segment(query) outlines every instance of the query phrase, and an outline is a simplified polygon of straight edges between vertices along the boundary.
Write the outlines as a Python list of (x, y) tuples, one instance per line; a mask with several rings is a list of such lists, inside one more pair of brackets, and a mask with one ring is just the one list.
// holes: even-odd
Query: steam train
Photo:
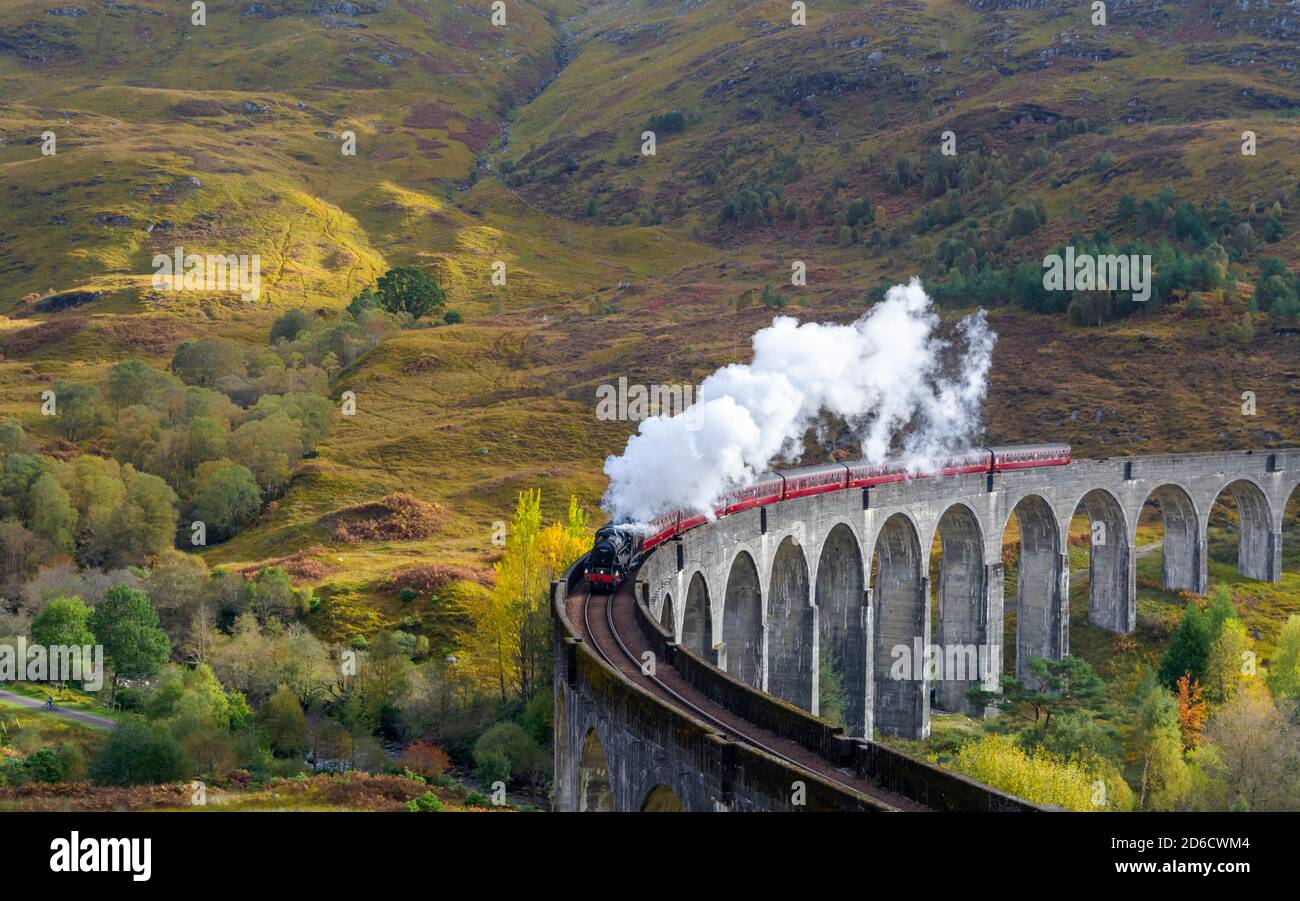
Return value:
[[(825, 464), (798, 469), (768, 472), (758, 477), (753, 484), (724, 493), (712, 511), (714, 519), (786, 500), (830, 492), (870, 487), (915, 478), (927, 478), (976, 473), (988, 474), (1040, 467), (1066, 465), (1071, 461), (1071, 448), (1067, 443), (977, 448), (947, 456), (934, 471), (921, 474), (908, 473), (904, 464), (858, 462)], [(711, 519), (706, 513), (695, 511), (675, 511), (656, 518), (645, 527), (632, 528), (628, 523), (610, 523), (598, 530), (584, 569), (584, 578), (590, 587), (613, 590), (647, 551)]]

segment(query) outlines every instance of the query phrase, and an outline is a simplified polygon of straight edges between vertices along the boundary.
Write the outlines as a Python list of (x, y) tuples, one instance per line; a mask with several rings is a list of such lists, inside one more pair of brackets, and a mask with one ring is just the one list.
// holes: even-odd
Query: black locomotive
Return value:
[(600, 587), (611, 591), (619, 585), (639, 552), (641, 543), (640, 537), (625, 525), (614, 524), (603, 527), (597, 531), (593, 547), (588, 556), (584, 575), (586, 580), (593, 588)]

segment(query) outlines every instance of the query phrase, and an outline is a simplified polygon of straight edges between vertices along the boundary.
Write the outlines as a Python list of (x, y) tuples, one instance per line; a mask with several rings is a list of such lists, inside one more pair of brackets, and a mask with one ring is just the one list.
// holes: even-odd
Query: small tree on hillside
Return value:
[(204, 480), (194, 499), (193, 514), (195, 519), (204, 522), (212, 538), (220, 540), (232, 537), (256, 517), (261, 508), (261, 491), (251, 471), (246, 467), (239, 465), (231, 465), (215, 471)]
[(992, 706), (1017, 712), (1022, 717), (1041, 726), (1042, 732), (1047, 734), (1054, 714), (1089, 706), (1103, 695), (1105, 684), (1094, 672), (1089, 664), (1081, 658), (1067, 656), (1059, 660), (1036, 657), (1029, 658), (1026, 665), (1030, 675), (1024, 680), (1006, 675), (1001, 677), (1002, 692), (998, 693), (974, 688), (967, 694), (974, 704)]
[(1159, 670), (1159, 681), (1172, 690), (1180, 677), (1186, 674), (1196, 681), (1204, 680), (1214, 636), (1209, 618), (1195, 602), (1189, 602), (1185, 609), (1183, 616), (1168, 645)]
[(390, 313), (407, 312), (416, 319), (443, 308), (446, 295), (433, 279), (416, 267), (406, 266), (393, 269), (377, 280), (376, 294), (381, 305)]

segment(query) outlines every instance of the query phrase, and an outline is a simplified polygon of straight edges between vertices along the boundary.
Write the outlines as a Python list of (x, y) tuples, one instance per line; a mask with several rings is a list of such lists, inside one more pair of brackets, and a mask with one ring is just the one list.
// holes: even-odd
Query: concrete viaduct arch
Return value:
[[(670, 603), (681, 623), (675, 632), (682, 646), (747, 683), (813, 713), (821, 713), (823, 689), (832, 693), (827, 710), (852, 735), (882, 733), (918, 737), (928, 734), (932, 686), (938, 708), (974, 712), (966, 696), (973, 685), (997, 688), (1004, 616), (1015, 611), (1017, 662), (1032, 656), (1060, 657), (1069, 653), (1069, 525), (1078, 510), (1090, 519), (1089, 620), (1116, 634), (1133, 631), (1136, 621), (1136, 535), (1139, 516), (1148, 499), (1158, 505), (1164, 526), (1164, 586), (1203, 593), (1207, 586), (1206, 538), (1211, 508), (1226, 491), (1240, 510), (1239, 567), (1246, 578), (1278, 582), (1281, 575), (1281, 529), (1286, 503), (1300, 484), (1300, 449), (1116, 458), (1010, 472), (929, 478), (791, 500), (703, 525), (653, 551), (641, 569), (655, 611)], [(937, 643), (941, 664), (972, 662), (965, 649), (974, 645), (975, 665), (930, 681), (926, 666), (900, 680), (892, 674), (898, 647), (923, 648)], [(1003, 531), (1013, 517), (1019, 529), (1021, 558), (1013, 597), (1004, 598)], [(936, 585), (929, 585), (930, 544), (937, 533), (942, 550)], [(937, 595), (937, 621), (931, 622), (930, 591)], [(949, 661), (942, 656), (955, 646), (961, 650)]]

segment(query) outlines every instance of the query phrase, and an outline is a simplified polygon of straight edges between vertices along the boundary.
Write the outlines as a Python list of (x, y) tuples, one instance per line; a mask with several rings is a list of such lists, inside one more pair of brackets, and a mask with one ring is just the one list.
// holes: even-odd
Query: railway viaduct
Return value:
[[(662, 641), (662, 659), (690, 672), (701, 688), (736, 712), (793, 736), (803, 745), (911, 796), (926, 795), (939, 807), (1001, 809), (1015, 805), (981, 787), (952, 784), (919, 762), (897, 758), (871, 740), (876, 733), (921, 739), (929, 734), (931, 703), (943, 710), (976, 713), (966, 695), (973, 685), (996, 691), (1002, 666), (1004, 617), (1014, 615), (1017, 671), (1028, 657), (1059, 658), (1069, 653), (1069, 525), (1079, 511), (1090, 520), (1088, 614), (1091, 623), (1115, 633), (1132, 632), (1136, 623), (1136, 536), (1139, 514), (1148, 503), (1158, 507), (1164, 526), (1164, 587), (1203, 593), (1207, 586), (1207, 533), (1211, 508), (1222, 495), (1233, 498), (1239, 514), (1239, 568), (1246, 579), (1280, 581), (1283, 511), (1300, 481), (1300, 449), (1112, 458), (1000, 473), (928, 478), (795, 499), (704, 524), (650, 552), (637, 574), (636, 592), (645, 627)], [(559, 662), (583, 641), (567, 631), (560, 598), (571, 586), (557, 582), (556, 795), (559, 809), (639, 809), (678, 804), (688, 809), (786, 809), (783, 792), (757, 793), (736, 803), (734, 784), (707, 788), (699, 767), (713, 756), (675, 743), (661, 720), (629, 718), (630, 686), (610, 685), (598, 692)], [(1018, 576), (1009, 590), (1004, 576), (1003, 534), (1013, 516), (1020, 532)], [(599, 741), (609, 797), (599, 802), (591, 793), (592, 741)], [(836, 705), (843, 728), (816, 726), (825, 699)], [(631, 752), (645, 758), (619, 770), (611, 758)], [(938, 537), (937, 584), (931, 587), (931, 549)], [(657, 774), (651, 787), (616, 773)], [(834, 685), (835, 699), (820, 698), (824, 685)]]

